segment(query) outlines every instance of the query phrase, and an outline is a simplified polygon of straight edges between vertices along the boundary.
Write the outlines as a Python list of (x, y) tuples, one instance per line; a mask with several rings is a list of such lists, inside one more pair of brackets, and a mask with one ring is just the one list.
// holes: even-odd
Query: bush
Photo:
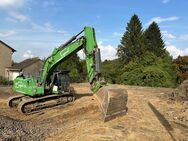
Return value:
[(0, 77), (0, 85), (12, 85), (14, 83), (11, 81), (7, 81), (9, 80), (1, 76)]
[(171, 77), (168, 72), (167, 72), (160, 68), (159, 67), (151, 66), (152, 67), (148, 67), (144, 68), (143, 75), (143, 79), (144, 85), (154, 87), (172, 87), (174, 86), (172, 82), (170, 81)]
[(112, 84), (116, 84), (121, 83), (121, 77), (120, 77), (122, 73), (122, 66), (119, 61), (120, 60), (116, 59), (114, 60), (105, 60), (102, 64), (102, 77), (104, 77), (105, 81)]
[(173, 68), (175, 72), (177, 77), (176, 76), (176, 80), (178, 84), (182, 83), (184, 80), (188, 79), (188, 56), (178, 56), (178, 58), (176, 58), (173, 62)]

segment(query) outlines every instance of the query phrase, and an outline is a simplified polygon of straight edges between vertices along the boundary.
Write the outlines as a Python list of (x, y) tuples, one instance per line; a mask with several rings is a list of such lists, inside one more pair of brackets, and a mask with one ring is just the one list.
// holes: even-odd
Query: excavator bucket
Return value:
[(101, 88), (95, 93), (95, 96), (98, 102), (98, 105), (102, 113), (102, 119), (104, 122), (113, 119), (118, 116), (125, 115), (127, 111), (127, 105), (128, 95), (127, 90), (123, 89), (124, 88), (119, 88), (115, 86), (105, 86)]

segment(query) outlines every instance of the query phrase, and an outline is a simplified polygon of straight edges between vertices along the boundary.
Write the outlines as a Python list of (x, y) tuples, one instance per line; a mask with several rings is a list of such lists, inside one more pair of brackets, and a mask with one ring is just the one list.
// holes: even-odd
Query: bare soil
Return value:
[(50, 141), (75, 141), (79, 140), (84, 141), (115, 141), (113, 140), (122, 141), (141, 141), (139, 140), (148, 141), (188, 141), (188, 101), (175, 101), (169, 100), (167, 96), (173, 91), (173, 89), (130, 86), (116, 85), (128, 90), (128, 112), (126, 116), (119, 117), (105, 123), (100, 120), (101, 116), (95, 99), (90, 90), (89, 84), (72, 84), (76, 93), (77, 99), (71, 103), (44, 110), (36, 114), (26, 116), (21, 114), (14, 109), (10, 109), (7, 105), (7, 98), (13, 95), (10, 87), (0, 87), (0, 140), (7, 141), (9, 140), (14, 141), (22, 141), (28, 140), (39, 141), (43, 140)]

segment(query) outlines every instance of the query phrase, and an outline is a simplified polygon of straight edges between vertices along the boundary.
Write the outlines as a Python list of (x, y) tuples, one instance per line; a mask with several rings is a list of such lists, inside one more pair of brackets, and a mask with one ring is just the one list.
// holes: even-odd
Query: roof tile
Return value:
[(39, 62), (37, 61), (41, 61), (41, 60), (37, 58), (33, 58), (31, 59), (27, 59), (19, 63), (17, 63), (8, 69), (12, 69), (21, 70), (33, 64), (34, 63)]

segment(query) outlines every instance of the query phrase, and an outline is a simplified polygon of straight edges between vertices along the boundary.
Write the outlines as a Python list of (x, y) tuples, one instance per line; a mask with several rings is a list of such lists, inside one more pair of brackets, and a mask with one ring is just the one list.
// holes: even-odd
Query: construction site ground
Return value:
[(126, 115), (114, 119), (105, 123), (100, 120), (100, 111), (96, 101), (90, 90), (90, 86), (86, 83), (81, 84), (72, 84), (73, 87), (76, 93), (76, 100), (71, 103), (43, 110), (44, 111), (31, 115), (22, 115), (14, 109), (10, 109), (7, 105), (7, 99), (13, 95), (11, 87), (7, 86), (6, 87), (0, 86), (0, 141), (15, 141), (39, 141), (43, 140), (48, 141), (118, 141), (188, 141), (188, 101), (173, 101), (168, 99), (168, 95), (174, 90), (167, 88), (156, 88), (132, 86), (120, 85), (115, 85), (124, 88), (128, 90), (128, 111)]

